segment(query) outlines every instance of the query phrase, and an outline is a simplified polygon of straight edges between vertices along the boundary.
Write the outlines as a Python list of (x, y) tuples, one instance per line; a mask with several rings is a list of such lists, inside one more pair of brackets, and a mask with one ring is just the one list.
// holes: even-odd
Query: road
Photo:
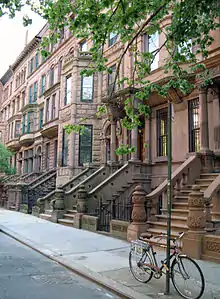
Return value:
[(117, 296), (95, 284), (75, 274), (56, 263), (5, 235), (0, 232), (0, 299), (80, 299), (93, 299), (97, 298), (102, 299), (120, 299)]

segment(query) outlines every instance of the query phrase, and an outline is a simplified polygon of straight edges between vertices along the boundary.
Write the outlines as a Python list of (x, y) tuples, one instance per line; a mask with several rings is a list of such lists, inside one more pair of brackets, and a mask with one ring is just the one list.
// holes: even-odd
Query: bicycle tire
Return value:
[[(174, 259), (172, 264), (171, 267), (171, 279), (174, 286), (176, 290), (183, 298), (188, 299), (199, 299), (203, 295), (205, 287), (205, 281), (204, 276), (199, 266), (194, 260), (189, 257), (180, 255), (179, 258), (178, 256), (179, 261), (176, 259)], [(178, 268), (180, 269), (180, 263), (183, 265), (184, 265), (184, 261), (186, 266), (186, 262), (191, 263), (191, 265), (195, 268), (193, 269), (197, 269), (198, 273), (198, 277), (200, 277), (201, 281), (201, 286), (200, 290), (197, 295), (193, 296), (189, 296), (189, 294), (193, 291), (191, 290), (185, 290), (185, 293), (182, 292), (178, 286), (176, 282), (175, 277), (174, 269), (177, 264), (178, 264)], [(186, 272), (185, 267), (185, 266), (182, 267), (184, 273), (188, 275), (190, 275)], [(185, 281), (188, 279), (189, 281), (189, 278), (188, 278), (186, 279), (185, 280), (181, 272), (182, 277)], [(192, 272), (195, 274), (195, 270)], [(188, 295), (187, 293), (188, 291)]]
[[(147, 273), (148, 274), (148, 278), (144, 279), (139, 278), (136, 274), (133, 268), (132, 261), (132, 251), (130, 251), (129, 256), (129, 267), (130, 271), (136, 280), (140, 282), (145, 283), (149, 282), (152, 279), (153, 273), (149, 268), (149, 272), (146, 272), (148, 271), (142, 269), (143, 273)], [(153, 266), (153, 261), (151, 255), (150, 256), (149, 252), (145, 252), (144, 254), (146, 255), (145, 262), (148, 257), (149, 261), (149, 264), (152, 264)], [(136, 266), (140, 269), (141, 269), (138, 265)]]

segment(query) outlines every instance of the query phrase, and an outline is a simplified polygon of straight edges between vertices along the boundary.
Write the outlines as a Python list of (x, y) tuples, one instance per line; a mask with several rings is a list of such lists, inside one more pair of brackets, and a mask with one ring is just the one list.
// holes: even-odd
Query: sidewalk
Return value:
[[(11, 211), (0, 209), (0, 229), (4, 232), (41, 253), (73, 270), (73, 271), (101, 284), (114, 291), (122, 298), (144, 299), (165, 298), (171, 298), (176, 299), (181, 298), (171, 285), (171, 297), (163, 296), (165, 282), (165, 278), (158, 280), (153, 279), (147, 284), (142, 284), (136, 281), (129, 272), (128, 263), (129, 243), (127, 242), (99, 234), (67, 227), (40, 219), (33, 216)], [(212, 262), (199, 261), (206, 280), (206, 289), (202, 298), (207, 299), (220, 299), (220, 264), (210, 263)], [(158, 254), (158, 260), (162, 260), (162, 252)]]

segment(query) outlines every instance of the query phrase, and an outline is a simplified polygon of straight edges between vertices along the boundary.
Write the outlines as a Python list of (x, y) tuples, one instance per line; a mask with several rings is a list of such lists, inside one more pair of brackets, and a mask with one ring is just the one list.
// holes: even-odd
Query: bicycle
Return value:
[[(171, 249), (174, 252), (171, 252), (170, 259), (171, 261), (173, 258), (170, 269), (170, 277), (174, 286), (176, 290), (183, 298), (190, 299), (199, 299), (203, 295), (205, 287), (205, 280), (202, 272), (198, 264), (194, 260), (187, 256), (181, 253), (179, 249), (178, 242), (183, 237), (184, 233), (180, 233), (178, 238), (172, 238), (173, 246), (171, 243)], [(169, 271), (167, 264), (167, 259), (161, 260), (161, 267), (159, 267), (156, 257), (155, 258), (156, 253), (153, 248), (152, 242), (150, 239), (154, 236), (148, 233), (145, 233), (140, 236), (138, 240), (131, 242), (131, 249), (129, 255), (129, 267), (132, 274), (136, 280), (143, 283), (147, 283), (153, 278), (160, 279), (162, 275)], [(154, 239), (162, 238), (166, 238), (168, 236), (162, 233), (158, 236), (155, 236)], [(139, 274), (135, 272), (135, 264), (139, 272)], [(132, 263), (134, 258), (137, 258), (134, 261), (134, 267)], [(164, 245), (158, 245), (161, 247), (167, 247)], [(183, 280), (182, 284), (179, 279)], [(188, 287), (187, 283), (191, 284)], [(199, 286), (197, 291), (196, 286)]]

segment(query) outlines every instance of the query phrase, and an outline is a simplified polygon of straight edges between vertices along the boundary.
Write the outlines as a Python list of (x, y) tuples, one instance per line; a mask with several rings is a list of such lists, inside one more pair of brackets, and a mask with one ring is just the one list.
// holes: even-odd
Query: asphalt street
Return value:
[(50, 260), (38, 253), (23, 245), (0, 232), (0, 299), (71, 299), (91, 299), (95, 298), (106, 299), (118, 299), (119, 297), (95, 284), (77, 275), (66, 269), (57, 263)]

